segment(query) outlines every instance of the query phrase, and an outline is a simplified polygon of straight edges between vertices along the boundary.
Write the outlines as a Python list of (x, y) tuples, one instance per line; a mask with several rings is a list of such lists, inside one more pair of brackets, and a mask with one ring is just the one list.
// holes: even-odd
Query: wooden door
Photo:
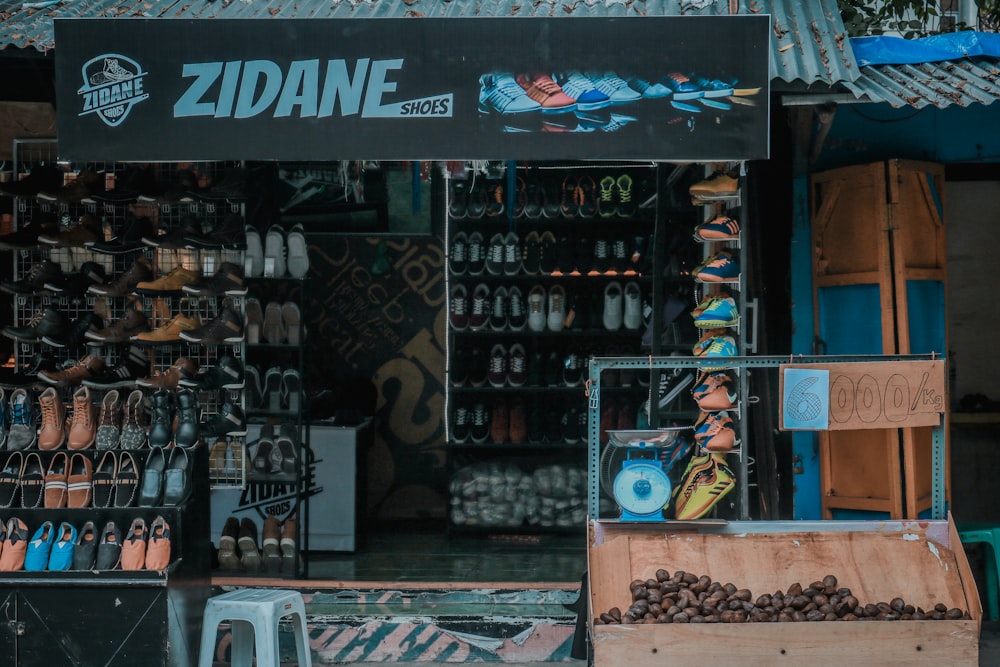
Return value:
[[(944, 289), (946, 270), (942, 205), (944, 178), (942, 165), (909, 161), (893, 160), (842, 168), (816, 174), (811, 179), (811, 203), (815, 328), (824, 353), (858, 355), (875, 354), (946, 353)], [(823, 432), (819, 433), (823, 517), (833, 519), (835, 510), (885, 511), (892, 518), (914, 518), (931, 504), (931, 428), (904, 428), (868, 431)]]

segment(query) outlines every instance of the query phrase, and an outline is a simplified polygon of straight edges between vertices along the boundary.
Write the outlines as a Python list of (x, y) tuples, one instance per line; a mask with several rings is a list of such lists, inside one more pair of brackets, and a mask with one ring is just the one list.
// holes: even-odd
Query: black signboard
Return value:
[(705, 161), (767, 158), (768, 150), (770, 18), (765, 15), (604, 18), (296, 19), (55, 19), (59, 156), (64, 159), (169, 160), (512, 159), (639, 159)]

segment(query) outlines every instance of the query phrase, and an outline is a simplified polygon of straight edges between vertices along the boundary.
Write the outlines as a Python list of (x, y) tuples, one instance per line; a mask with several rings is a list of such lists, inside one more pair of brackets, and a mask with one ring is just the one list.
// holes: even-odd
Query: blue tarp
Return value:
[(974, 56), (991, 56), (1000, 57), (1000, 34), (969, 31), (963, 31), (910, 40), (899, 37), (884, 36), (851, 38), (851, 46), (859, 66), (886, 64), (910, 64), (951, 60)]

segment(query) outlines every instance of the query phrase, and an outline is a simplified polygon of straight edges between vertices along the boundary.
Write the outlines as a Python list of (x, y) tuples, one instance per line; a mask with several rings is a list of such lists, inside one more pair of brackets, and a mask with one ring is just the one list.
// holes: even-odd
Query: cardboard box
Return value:
[[(826, 665), (837, 664), (977, 665), (982, 609), (976, 585), (952, 521), (886, 522), (733, 522), (725, 525), (700, 528), (654, 523), (649, 524), (590, 521), (588, 548), (590, 632), (595, 667), (633, 667), (646, 664)], [(831, 573), (865, 605), (902, 597), (907, 603), (929, 609), (937, 603), (968, 610), (972, 620), (910, 621), (841, 621), (717, 624), (598, 624), (594, 619), (616, 606), (624, 613), (631, 605), (630, 582), (654, 578), (657, 569), (680, 570), (752, 590), (753, 599), (799, 582), (805, 587)]]

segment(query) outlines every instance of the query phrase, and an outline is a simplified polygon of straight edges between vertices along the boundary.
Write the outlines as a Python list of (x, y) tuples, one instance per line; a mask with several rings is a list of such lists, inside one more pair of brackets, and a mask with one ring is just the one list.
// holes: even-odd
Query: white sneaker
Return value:
[(546, 327), (546, 292), (543, 286), (539, 284), (532, 287), (528, 295), (528, 325), (530, 330), (536, 332), (544, 331)]
[(629, 330), (638, 330), (642, 323), (642, 309), (641, 288), (637, 282), (632, 281), (626, 284), (624, 290), (624, 308), (623, 323), (625, 328)]
[(550, 288), (548, 296), (548, 315), (547, 317), (548, 329), (555, 332), (561, 331), (564, 326), (566, 314), (566, 296), (564, 288), (560, 285), (555, 285)]
[(258, 299), (253, 297), (246, 298), (245, 308), (246, 322), (245, 331), (247, 344), (252, 345), (256, 345), (260, 343), (263, 323), (263, 310)]
[(281, 305), (275, 301), (271, 301), (265, 307), (262, 333), (266, 342), (270, 344), (281, 344), (286, 342), (286, 332), (282, 315)]
[(287, 269), (290, 276), (294, 278), (302, 279), (307, 275), (309, 268), (309, 260), (306, 241), (304, 237), (304, 230), (301, 224), (296, 224), (289, 231), (285, 239), (287, 247)]
[(245, 269), (246, 277), (260, 277), (263, 275), (264, 263), (264, 256), (261, 238), (259, 232), (251, 226), (247, 225), (245, 231), (247, 248), (245, 257), (248, 265)]
[(264, 254), (264, 265), (269, 260), (273, 260), (274, 270), (272, 277), (284, 277), (286, 273), (286, 265), (284, 249), (284, 234), (282, 229), (276, 225), (272, 225), (268, 230), (265, 237)]
[(616, 331), (620, 329), (623, 323), (623, 297), (621, 285), (618, 281), (613, 281), (606, 287), (604, 295), (603, 322), (605, 329), (612, 331)]
[(292, 345), (297, 345), (301, 344), (303, 337), (303, 328), (301, 324), (301, 314), (297, 303), (289, 301), (284, 303), (281, 307), (281, 311), (282, 323), (285, 329), (287, 342)]

